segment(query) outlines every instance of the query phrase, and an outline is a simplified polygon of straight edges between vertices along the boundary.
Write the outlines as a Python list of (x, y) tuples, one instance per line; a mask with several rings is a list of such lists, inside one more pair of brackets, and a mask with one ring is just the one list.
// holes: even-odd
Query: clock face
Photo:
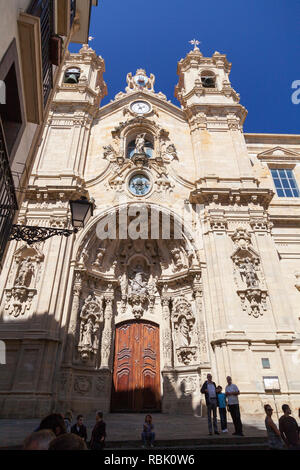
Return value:
[(144, 114), (148, 113), (151, 109), (150, 105), (146, 102), (142, 101), (135, 101), (131, 106), (131, 110), (136, 113), (139, 114)]
[(147, 77), (143, 75), (136, 75), (134, 78), (135, 81), (137, 85), (142, 87), (146, 86), (146, 85), (148, 81), (148, 77)]

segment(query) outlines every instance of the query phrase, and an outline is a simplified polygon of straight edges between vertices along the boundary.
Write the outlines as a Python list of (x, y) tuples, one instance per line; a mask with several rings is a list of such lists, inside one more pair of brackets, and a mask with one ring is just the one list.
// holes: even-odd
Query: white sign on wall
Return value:
[(274, 376), (272, 377), (263, 377), (264, 387), (266, 391), (279, 390), (280, 390), (280, 387), (279, 380), (278, 376)]

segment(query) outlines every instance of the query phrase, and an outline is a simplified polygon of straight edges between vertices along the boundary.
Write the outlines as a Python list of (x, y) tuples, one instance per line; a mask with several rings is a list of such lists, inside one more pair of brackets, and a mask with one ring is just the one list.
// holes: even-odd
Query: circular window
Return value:
[(151, 183), (149, 177), (144, 174), (134, 174), (136, 175), (132, 176), (129, 182), (129, 189), (131, 193), (137, 196), (143, 196), (147, 194), (150, 191), (151, 187)]

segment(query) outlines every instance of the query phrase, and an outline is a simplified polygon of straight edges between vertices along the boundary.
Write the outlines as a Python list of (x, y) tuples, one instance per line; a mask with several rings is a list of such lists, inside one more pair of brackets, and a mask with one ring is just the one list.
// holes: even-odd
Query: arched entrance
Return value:
[[(124, 215), (116, 207), (112, 212), (98, 217), (78, 240), (74, 262), (74, 277), (69, 332), (70, 340), (65, 351), (65, 363), (75, 365), (72, 371), (64, 369), (63, 381), (75, 384), (69, 391), (68, 401), (75, 409), (77, 401), (82, 408), (82, 398), (84, 394), (87, 411), (97, 408), (106, 411), (124, 412), (159, 411), (169, 412), (176, 409), (178, 399), (183, 395), (188, 411), (192, 410), (190, 404), (192, 396), (194, 409), (199, 402), (199, 366), (208, 363), (206, 328), (202, 303), (202, 289), (200, 259), (195, 240), (183, 233), (179, 236), (180, 221), (170, 213), (170, 231), (167, 237), (163, 225), (168, 219), (163, 217), (163, 212), (158, 214), (159, 230), (149, 237), (132, 237), (128, 231), (127, 237), (118, 230), (110, 232), (111, 238), (101, 237), (98, 221), (103, 228), (112, 220), (116, 220), (115, 227), (120, 228)], [(127, 218), (128, 226), (134, 219), (128, 208)], [(154, 217), (151, 204), (147, 209), (147, 217)]]
[(160, 387), (160, 357), (159, 334), (159, 327), (152, 322), (144, 321), (129, 321), (116, 326), (113, 378), (111, 404), (111, 411), (118, 412), (147, 412), (160, 411), (161, 406)]

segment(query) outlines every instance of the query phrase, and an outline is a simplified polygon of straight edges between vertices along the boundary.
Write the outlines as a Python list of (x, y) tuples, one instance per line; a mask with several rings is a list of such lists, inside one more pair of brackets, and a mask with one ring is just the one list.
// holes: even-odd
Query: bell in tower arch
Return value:
[(64, 79), (64, 83), (72, 84), (76, 84), (79, 82), (80, 74), (80, 70), (77, 68), (70, 68), (65, 72)]

